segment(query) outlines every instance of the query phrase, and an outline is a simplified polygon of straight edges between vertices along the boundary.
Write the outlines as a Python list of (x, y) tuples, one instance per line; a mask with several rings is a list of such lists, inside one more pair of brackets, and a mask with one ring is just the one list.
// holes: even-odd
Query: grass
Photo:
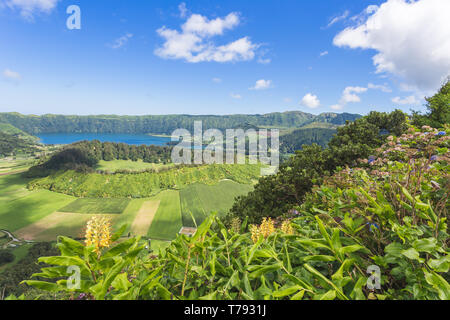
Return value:
[(101, 160), (97, 165), (96, 169), (104, 171), (113, 172), (124, 170), (128, 170), (134, 172), (138, 172), (143, 171), (148, 169), (152, 169), (156, 170), (164, 168), (173, 166), (173, 164), (163, 165), (164, 164), (147, 163), (140, 160), (136, 161), (128, 160), (119, 160), (107, 161)]
[(36, 163), (36, 160), (27, 158), (20, 159), (16, 159), (4, 158), (0, 160), (0, 175), (2, 174), (14, 172), (19, 171), (24, 171)]
[(196, 227), (200, 225), (202, 221), (206, 218), (206, 214), (199, 196), (198, 191), (197, 184), (196, 184), (183, 189), (180, 192), (180, 200), (183, 226)]
[(86, 198), (78, 199), (74, 201), (68, 205), (58, 210), (61, 212), (68, 212), (88, 214), (121, 214), (126, 208), (130, 202), (130, 199), (115, 199), (93, 198), (90, 199)]
[(44, 190), (39, 190), (23, 197), (9, 201), (2, 201), (0, 204), (0, 228), (13, 232), (40, 220), (66, 205), (74, 200), (73, 197)]
[(73, 201), (73, 197), (44, 190), (40, 190), (31, 192), (26, 189), (26, 185), (28, 181), (19, 174), (15, 174), (7, 176), (0, 176), (0, 228), (5, 229), (12, 232), (24, 227), (41, 219), (52, 213), (63, 206)]
[(163, 240), (167, 240), (169, 241), (175, 239), (182, 226), (182, 222), (180, 202), (180, 196), (178, 191), (168, 190), (162, 192), (152, 199), (161, 201), (148, 233), (148, 237), (152, 239)]
[[(185, 188), (180, 191), (180, 198), (182, 214), (183, 225), (189, 227), (193, 227), (200, 225), (207, 216), (213, 212), (216, 212), (220, 215), (225, 215), (231, 208), (237, 196), (244, 195), (251, 191), (253, 187), (251, 185), (241, 184), (232, 181), (226, 180), (214, 185), (194, 184)], [(194, 224), (192, 216), (195, 220)]]

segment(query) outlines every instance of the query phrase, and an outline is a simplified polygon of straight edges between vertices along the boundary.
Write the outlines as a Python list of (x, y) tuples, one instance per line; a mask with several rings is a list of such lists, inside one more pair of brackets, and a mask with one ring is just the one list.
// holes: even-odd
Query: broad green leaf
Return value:
[(425, 276), (425, 280), (426, 280), (428, 284), (432, 285), (434, 289), (438, 292), (439, 298), (442, 300), (450, 300), (450, 285), (443, 277), (438, 274), (434, 272), (431, 273), (423, 269)]
[(315, 261), (330, 262), (334, 261), (337, 259), (333, 256), (325, 255), (309, 255), (311, 256), (306, 256), (304, 259), (304, 261)]
[(356, 244), (354, 245), (352, 245), (340, 248), (339, 251), (343, 255), (355, 252), (360, 250), (365, 249), (363, 246)]
[(413, 248), (408, 248), (410, 249), (404, 250), (403, 249), (402, 254), (408, 258), (412, 260), (419, 260), (420, 258), (419, 252)]
[(127, 273), (123, 273), (118, 275), (117, 275), (113, 281), (112, 280), (111, 286), (119, 290), (127, 291), (132, 285), (128, 280), (128, 276)]
[(273, 292), (273, 297), (277, 298), (281, 298), (292, 295), (293, 294), (299, 292), (297, 291), (304, 289), (301, 287), (296, 285), (284, 289)]
[(320, 300), (334, 300), (336, 297), (336, 292), (335, 290), (331, 290), (327, 292), (320, 297)]
[(57, 292), (62, 291), (65, 289), (64, 288), (55, 283), (45, 282), (46, 281), (29, 280), (25, 280), (20, 283), (24, 283), (30, 286), (32, 286), (38, 289), (50, 292)]
[(314, 268), (308, 264), (304, 264), (304, 267), (310, 272), (317, 277), (323, 280), (324, 281), (331, 287), (335, 290), (337, 295), (340, 299), (347, 300), (349, 300), (348, 299), (338, 287), (331, 281)]

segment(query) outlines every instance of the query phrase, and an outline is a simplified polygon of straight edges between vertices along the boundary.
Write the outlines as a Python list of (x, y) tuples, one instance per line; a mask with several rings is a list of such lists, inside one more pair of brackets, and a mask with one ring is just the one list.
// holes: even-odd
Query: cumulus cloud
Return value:
[(35, 13), (50, 13), (56, 6), (59, 0), (0, 0), (0, 7), (2, 6), (7, 7), (11, 9), (15, 9), (19, 10), (22, 16), (28, 19), (32, 19)]
[(194, 14), (190, 15), (186, 22), (181, 26), (181, 30), (176, 30), (168, 28), (164, 26), (156, 31), (165, 41), (163, 45), (155, 50), (155, 54), (160, 57), (166, 59), (181, 59), (191, 63), (195, 63), (208, 61), (223, 62), (246, 61), (254, 59), (259, 45), (252, 42), (249, 37), (243, 37), (223, 45), (216, 45), (211, 38), (223, 35), (225, 31), (233, 29), (240, 24), (239, 13), (230, 13), (226, 17), (213, 19), (211, 20), (206, 17), (199, 14)]
[(115, 40), (113, 44), (109, 46), (111, 46), (111, 48), (116, 49), (123, 47), (133, 36), (133, 34), (129, 33), (128, 33), (123, 36), (122, 36)]
[(3, 74), (3, 77), (8, 80), (17, 81), (21, 80), (22, 77), (21, 77), (20, 73), (13, 71), (9, 69), (5, 69), (2, 74)]
[(348, 103), (353, 103), (360, 102), (361, 100), (359, 96), (357, 94), (363, 93), (367, 91), (369, 89), (362, 87), (353, 87), (349, 86), (344, 89), (340, 102), (341, 105), (344, 105)]
[(300, 103), (302, 103), (300, 104), (309, 108), (316, 108), (320, 106), (320, 101), (317, 96), (310, 93), (307, 93), (302, 99)]
[(261, 79), (262, 80), (257, 80), (254, 86), (248, 89), (253, 90), (263, 90), (268, 89), (272, 87), (272, 82), (271, 80), (267, 80)]
[(416, 105), (420, 103), (420, 101), (414, 96), (407, 96), (409, 97), (402, 98), (398, 97), (394, 97), (391, 101), (397, 104), (404, 105)]
[(339, 110), (343, 109), (346, 104), (350, 103), (356, 103), (361, 101), (359, 94), (366, 92), (369, 89), (365, 87), (361, 87), (347, 86), (343, 91), (340, 99), (338, 104), (332, 105), (330, 108), (334, 110)]
[(436, 90), (442, 82), (450, 73), (450, 20), (447, 15), (450, 10), (450, 0), (419, 0), (415, 1), (401, 0), (388, 0), (379, 6), (370, 6), (359, 16), (352, 18), (358, 24), (342, 31), (333, 40), (334, 46), (377, 50), (377, 54), (372, 59), (378, 73), (385, 73), (398, 77), (411, 86), (415, 86), (419, 89), (426, 92)]

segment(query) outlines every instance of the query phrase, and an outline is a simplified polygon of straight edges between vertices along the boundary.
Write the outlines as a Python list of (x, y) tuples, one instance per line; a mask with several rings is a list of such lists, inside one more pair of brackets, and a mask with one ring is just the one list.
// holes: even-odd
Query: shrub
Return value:
[(14, 261), (15, 257), (13, 253), (8, 250), (0, 250), (0, 266)]

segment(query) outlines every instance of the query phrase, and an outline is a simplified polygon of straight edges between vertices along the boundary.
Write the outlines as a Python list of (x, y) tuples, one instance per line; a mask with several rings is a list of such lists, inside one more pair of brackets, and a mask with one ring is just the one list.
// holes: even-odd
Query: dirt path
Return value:
[(157, 201), (148, 201), (144, 202), (139, 211), (132, 224), (131, 228), (131, 232), (135, 235), (139, 235), (143, 236), (146, 235), (150, 227), (159, 206), (160, 202), (159, 200)]

